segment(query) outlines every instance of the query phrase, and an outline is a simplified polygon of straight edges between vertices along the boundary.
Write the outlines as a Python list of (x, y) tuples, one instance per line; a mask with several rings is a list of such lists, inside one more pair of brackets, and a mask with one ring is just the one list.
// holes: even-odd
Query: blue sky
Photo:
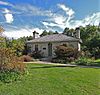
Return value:
[(55, 31), (62, 32), (65, 27), (74, 28), (80, 26), (84, 26), (90, 24), (98, 25), (100, 21), (100, 0), (0, 0), (0, 25), (2, 25), (5, 29), (5, 36), (17, 38), (19, 37), (32, 35), (32, 32), (35, 30), (40, 33), (42, 33), (42, 31), (46, 29), (48, 31), (50, 30)]

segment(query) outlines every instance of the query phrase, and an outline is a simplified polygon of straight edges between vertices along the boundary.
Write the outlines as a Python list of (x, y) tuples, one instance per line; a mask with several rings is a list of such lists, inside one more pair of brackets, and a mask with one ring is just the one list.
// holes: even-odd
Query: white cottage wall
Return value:
[[(38, 45), (38, 50), (42, 51), (43, 53), (43, 57), (48, 57), (48, 43), (32, 43), (27, 45), (30, 47), (31, 47), (31, 51), (35, 51), (35, 45)], [(73, 47), (78, 49), (79, 51), (80, 49), (80, 43), (78, 42), (52, 42), (52, 55), (54, 58), (55, 54), (54, 52), (56, 48), (56, 46), (57, 46), (61, 45), (66, 44)]]

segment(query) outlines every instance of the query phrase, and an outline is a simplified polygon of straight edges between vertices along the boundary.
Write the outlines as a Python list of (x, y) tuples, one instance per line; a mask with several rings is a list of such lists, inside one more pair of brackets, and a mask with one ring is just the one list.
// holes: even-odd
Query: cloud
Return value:
[(7, 2), (1, 1), (0, 0), (0, 5), (12, 6), (14, 5), (12, 4)]
[(35, 6), (33, 6), (30, 4), (18, 4), (20, 5), (15, 5), (14, 8), (21, 12), (23, 15), (30, 16), (51, 16), (52, 14), (53, 13), (49, 10), (44, 10)]
[(90, 24), (91, 25), (98, 25), (100, 22), (100, 12), (94, 13), (91, 15), (86, 16), (85, 18), (80, 20), (76, 19), (74, 19), (74, 17), (75, 11), (74, 13), (73, 9), (70, 8), (65, 6), (66, 5), (60, 4), (56, 5), (63, 10), (66, 14), (67, 15), (61, 14), (63, 15), (59, 14), (56, 14), (58, 13), (54, 14), (51, 18), (50, 16), (50, 19), (46, 19), (48, 20), (42, 22), (42, 23), (46, 28), (53, 27), (57, 27), (63, 30), (65, 27), (71, 28), (75, 28), (80, 26), (84, 26), (83, 27)]
[[(4, 9), (2, 13), (3, 13), (6, 19), (7, 24), (8, 23), (12, 23), (14, 19), (13, 16), (13, 14), (17, 14), (22, 15), (20, 16), (14, 16), (16, 17), (20, 17), (16, 19), (18, 19), (22, 16), (22, 17), (24, 16), (30, 17), (31, 16), (37, 16), (44, 17), (45, 15), (45, 18), (41, 18), (41, 22), (39, 19), (39, 22), (38, 22), (41, 26), (39, 26), (43, 28), (31, 28), (27, 27), (27, 28), (25, 27), (24, 29), (24, 26), (20, 26), (21, 28), (18, 30), (16, 27), (9, 30), (5, 31), (5, 35), (6, 35), (11, 38), (12, 37), (17, 38), (25, 36), (29, 36), (33, 34), (31, 33), (35, 30), (41, 34), (44, 29), (49, 30), (53, 30), (51, 29), (56, 30), (57, 28), (59, 32), (60, 29), (62, 32), (65, 27), (72, 28), (74, 28), (80, 26), (84, 26), (89, 24), (94, 25), (92, 24), (97, 25), (98, 25), (100, 21), (100, 12), (95, 13), (91, 15), (89, 15), (82, 19), (81, 20), (77, 19), (74, 18), (76, 12), (71, 8), (68, 8), (70, 7), (63, 5), (65, 4), (57, 4), (56, 6), (57, 10), (60, 9), (60, 13), (59, 11), (55, 12), (54, 12), (50, 10), (45, 10), (35, 6), (33, 6), (30, 4), (18, 4), (20, 5), (16, 5), (12, 7), (12, 11), (8, 10), (9, 9)], [(22, 21), (23, 25), (24, 25), (27, 23), (24, 24), (24, 22), (23, 18), (22, 18), (18, 21)], [(41, 25), (40, 23), (41, 23), (43, 24)]]
[(81, 26), (83, 26), (83, 27), (90, 24), (91, 25), (99, 25), (100, 21), (100, 12), (96, 12), (98, 13), (93, 13), (92, 15), (88, 15), (88, 16), (81, 20), (72, 20), (69, 22), (69, 26), (67, 27), (73, 28)]
[[(67, 26), (69, 26), (69, 23), (72, 18), (73, 18), (75, 13), (71, 8), (67, 7), (63, 4), (57, 4), (58, 8), (62, 9), (65, 13), (65, 16), (64, 14), (60, 14), (56, 13), (56, 15), (54, 12), (53, 16), (51, 16), (49, 20), (45, 22), (44, 21), (41, 23), (47, 27), (54, 26), (60, 27), (59, 28), (63, 29)], [(52, 22), (51, 23), (51, 21), (52, 21)]]
[(11, 10), (5, 9), (4, 10), (5, 15), (4, 13), (4, 15), (7, 23), (12, 23), (14, 19), (13, 20), (13, 16), (11, 12), (9, 11)]
[(27, 3), (27, 4), (22, 3), (24, 4), (16, 4), (14, 5), (8, 2), (0, 1), (0, 5), (2, 5), (11, 6), (14, 11), (11, 12), (14, 14), (16, 14), (28, 16), (48, 16), (52, 15), (52, 12), (49, 10), (44, 10), (40, 8)]
[(6, 31), (5, 30), (4, 35), (10, 38), (13, 38), (11, 37), (15, 38), (19, 38), (25, 36), (25, 37), (28, 36), (33, 36), (33, 33), (31, 32), (36, 31), (40, 34), (43, 32), (43, 29), (36, 28), (28, 29), (22, 29), (24, 28), (17, 30), (12, 30)]
[(98, 13), (93, 13), (90, 17), (90, 15), (86, 17), (83, 21), (83, 23), (87, 24), (98, 25), (100, 22), (100, 12), (96, 12)]
[(66, 12), (67, 15), (72, 16), (75, 12), (74, 13), (73, 9), (70, 8), (65, 6), (64, 4), (58, 4), (57, 6)]

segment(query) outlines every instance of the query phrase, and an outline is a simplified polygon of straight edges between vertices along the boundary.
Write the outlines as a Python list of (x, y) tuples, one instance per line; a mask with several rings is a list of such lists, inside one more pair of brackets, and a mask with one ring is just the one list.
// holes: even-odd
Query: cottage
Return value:
[(75, 37), (67, 36), (63, 34), (56, 34), (48, 35), (41, 37), (39, 37), (37, 32), (35, 32), (37, 31), (33, 32), (33, 40), (27, 41), (27, 46), (30, 47), (31, 51), (30, 52), (34, 51), (38, 51), (39, 50), (43, 52), (43, 57), (54, 57), (55, 55), (54, 51), (57, 45), (58, 46), (64, 44), (66, 44), (73, 47), (78, 49), (80, 52), (80, 41), (81, 43), (80, 37), (80, 33), (78, 29), (77, 34), (75, 39)]

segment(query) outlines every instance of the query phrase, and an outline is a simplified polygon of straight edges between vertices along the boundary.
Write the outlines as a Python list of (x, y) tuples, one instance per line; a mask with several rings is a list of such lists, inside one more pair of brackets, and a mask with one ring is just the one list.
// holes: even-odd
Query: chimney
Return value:
[(38, 38), (39, 37), (39, 33), (35, 31), (33, 33), (33, 39)]
[(80, 39), (80, 28), (78, 26), (75, 30), (76, 32), (75, 37), (79, 39)]

